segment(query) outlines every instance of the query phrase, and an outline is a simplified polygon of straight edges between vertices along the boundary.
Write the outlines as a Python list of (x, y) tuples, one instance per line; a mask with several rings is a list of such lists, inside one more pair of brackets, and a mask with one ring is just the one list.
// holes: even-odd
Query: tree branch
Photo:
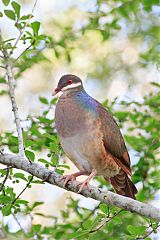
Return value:
[(9, 175), (9, 168), (7, 168), (6, 171), (7, 171), (4, 179), (0, 188), (0, 192), (3, 191), (4, 186), (6, 182)]
[(18, 59), (28, 50), (31, 48), (32, 44), (30, 44), (19, 56), (15, 59), (14, 64), (15, 64)]
[(17, 39), (16, 40), (11, 52), (13, 53), (13, 51), (16, 47), (19, 41), (23, 35), (25, 31), (28, 24), (29, 24), (30, 20), (32, 17), (32, 15), (36, 6), (38, 0), (35, 0), (32, 10), (27, 22), (26, 23), (23, 29), (19, 31), (21, 32), (20, 33)]
[[(107, 204), (119, 207), (119, 208), (138, 213), (138, 214), (155, 220), (160, 221), (160, 209), (159, 209), (148, 204), (137, 201), (130, 198), (125, 197), (109, 191), (104, 191), (92, 186), (91, 186), (89, 190), (87, 187), (82, 190), (81, 195), (88, 197)], [(61, 176), (54, 172), (47, 169), (40, 165), (36, 163), (34, 163), (30, 164), (28, 160), (18, 155), (8, 154), (1, 154), (0, 157), (0, 163), (1, 163), (7, 166), (12, 166), (15, 168), (20, 169), (31, 174), (32, 175), (43, 180), (45, 180), (49, 183), (73, 192), (77, 193), (79, 186), (79, 182), (75, 181), (69, 182), (65, 188), (64, 185), (64, 180), (61, 180)]]
[(14, 219), (18, 225), (20, 229), (24, 234), (25, 235), (26, 234), (25, 231), (21, 225), (20, 221), (18, 219), (15, 214), (12, 213), (12, 215)]
[(6, 73), (8, 81), (9, 89), (10, 99), (11, 97), (12, 111), (13, 111), (15, 120), (16, 126), (18, 136), (18, 140), (19, 156), (20, 154), (23, 158), (24, 156), (24, 147), (22, 131), (18, 110), (17, 103), (16, 105), (15, 92), (15, 82), (13, 74), (11, 65), (9, 61), (9, 57), (6, 49), (3, 49), (4, 60), (5, 62)]
[[(159, 226), (158, 224), (156, 228), (149, 231), (148, 232), (148, 233), (141, 238), (139, 238), (139, 240), (142, 240), (148, 238), (152, 233), (156, 233), (156, 229), (157, 231), (160, 226), (160, 223)], [(138, 237), (137, 239), (138, 240)]]
[(33, 176), (31, 176), (31, 178), (28, 182), (24, 188), (13, 201), (12, 204), (12, 205), (18, 200), (16, 199), (20, 199), (19, 198), (28, 187), (32, 181), (33, 180)]
[(98, 227), (95, 229), (90, 231), (89, 233), (93, 233), (98, 231), (105, 225), (118, 215), (124, 210), (121, 209), (120, 211), (116, 212), (113, 216), (106, 218), (104, 222)]

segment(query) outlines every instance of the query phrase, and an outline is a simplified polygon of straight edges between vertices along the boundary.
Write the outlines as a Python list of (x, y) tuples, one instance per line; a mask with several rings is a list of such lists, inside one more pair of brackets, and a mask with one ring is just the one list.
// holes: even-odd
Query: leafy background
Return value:
[[(159, 188), (160, 178), (159, 174), (160, 146), (159, 136), (160, 128), (160, 76), (159, 72), (160, 64), (160, 17), (160, 0), (108, 1), (91, 1), (87, 0), (69, 1), (45, 1), (39, 0), (32, 16), (30, 16), (34, 1), (16, 1), (2, 0), (0, 4), (0, 23), (3, 39), (0, 46), (7, 49), (12, 63), (16, 82), (16, 98), (19, 107), (25, 145), (25, 155), (32, 161), (37, 161), (47, 168), (54, 170), (60, 174), (76, 171), (75, 167), (64, 155), (54, 128), (54, 112), (56, 99), (52, 99), (51, 94), (60, 76), (68, 72), (79, 75), (84, 81), (85, 88), (88, 93), (100, 101), (113, 113), (123, 132), (132, 161), (133, 176), (132, 178), (139, 190), (137, 197), (138, 201), (148, 202), (156, 206), (159, 206)], [(32, 239), (160, 239), (157, 230), (158, 223), (131, 213), (126, 212), (114, 207), (109, 207), (90, 199), (86, 199), (80, 196), (46, 184), (21, 171), (6, 169), (2, 166), (0, 171), (1, 177), (0, 197), (1, 219), (0, 238), (9, 239), (15, 238)], [(0, 121), (1, 128), (0, 141), (1, 149), (17, 153), (17, 137), (8, 94), (8, 88), (5, 78), (5, 69), (0, 68), (0, 106), (1, 110)], [(93, 181), (93, 185), (112, 190), (111, 186), (105, 182), (102, 176)], [(30, 20), (20, 41), (15, 45), (16, 40), (30, 18)], [(4, 61), (0, 57), (1, 64), (3, 67)], [(26, 189), (23, 194), (19, 195), (26, 186)], [(101, 229), (97, 228), (107, 221)]]

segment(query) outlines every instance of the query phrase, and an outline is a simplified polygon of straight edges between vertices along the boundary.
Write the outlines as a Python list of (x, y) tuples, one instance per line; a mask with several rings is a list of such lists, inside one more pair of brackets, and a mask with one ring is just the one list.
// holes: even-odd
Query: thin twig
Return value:
[(7, 170), (6, 175), (4, 179), (0, 188), (0, 192), (3, 191), (4, 186), (7, 180), (9, 173), (9, 166), (6, 170), (6, 172)]
[[(91, 210), (87, 217), (83, 219), (84, 220), (80, 222), (80, 226), (81, 225), (92, 216), (99, 207), (100, 203), (92, 210)], [(79, 228), (79, 227), (78, 226), (78, 228)]]
[(160, 225), (160, 223), (156, 228), (156, 229), (152, 229), (151, 231), (147, 232), (147, 234), (142, 237), (138, 237), (137, 240), (141, 240), (145, 239), (149, 236), (156, 230), (157, 230), (158, 227), (159, 229)]
[(6, 49), (3, 49), (3, 53), (6, 67), (6, 73), (9, 87), (9, 91), (12, 107), (12, 112), (13, 110), (16, 126), (18, 137), (18, 141), (19, 155), (24, 157), (24, 145), (22, 131), (20, 120), (19, 116), (18, 109), (15, 97), (15, 83), (14, 76), (13, 74), (11, 65), (9, 61), (9, 57), (7, 52)]
[(31, 176), (30, 180), (28, 182), (25, 187), (18, 195), (13, 201), (12, 204), (13, 205), (22, 194), (28, 187), (32, 181), (33, 180), (33, 176)]
[(0, 235), (1, 239), (6, 238), (6, 235), (4, 227), (5, 223), (4, 225), (4, 216), (2, 216), (0, 230), (1, 230)]
[(125, 211), (121, 209), (121, 210), (116, 213), (111, 217), (109, 219), (108, 216), (104, 223), (99, 226), (99, 227), (95, 229), (90, 231), (89, 233), (93, 233), (99, 231), (103, 226), (109, 222), (123, 211)]
[(3, 168), (3, 170), (5, 170), (13, 168), (13, 166), (10, 166), (6, 168)]
[(15, 215), (15, 214), (12, 213), (12, 215), (14, 218), (16, 222), (19, 226), (21, 230), (25, 235), (26, 233), (24, 229), (21, 225), (21, 224), (18, 219)]
[(28, 25), (33, 14), (35, 8), (38, 1), (39, 0), (35, 0), (32, 10), (27, 22), (26, 23), (23, 29), (21, 30), (19, 35), (13, 47), (11, 52), (13, 53), (13, 51), (16, 47), (20, 39), (24, 33), (26, 29), (26, 28)]
[(19, 56), (15, 59), (14, 64), (24, 53), (28, 50), (29, 50), (32, 45), (31, 43)]

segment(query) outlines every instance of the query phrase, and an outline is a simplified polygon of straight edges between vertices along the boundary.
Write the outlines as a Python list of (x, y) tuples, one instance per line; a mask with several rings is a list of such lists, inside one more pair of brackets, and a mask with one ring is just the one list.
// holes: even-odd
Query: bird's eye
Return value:
[(68, 84), (72, 84), (74, 82), (72, 80), (68, 80), (67, 82)]

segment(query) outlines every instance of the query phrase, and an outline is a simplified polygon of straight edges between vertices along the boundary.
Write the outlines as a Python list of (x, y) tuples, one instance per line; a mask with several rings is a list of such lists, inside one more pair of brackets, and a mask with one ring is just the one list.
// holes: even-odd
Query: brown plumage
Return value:
[(77, 77), (73, 75), (64, 75), (59, 82), (55, 93), (62, 91), (63, 93), (57, 104), (55, 118), (57, 131), (59, 135), (62, 147), (69, 158), (70, 158), (80, 171), (80, 172), (65, 177), (65, 185), (69, 180), (74, 179), (78, 176), (83, 174), (90, 175), (82, 185), (79, 191), (83, 189), (84, 185), (87, 185), (91, 178), (96, 175), (102, 175), (105, 179), (109, 179), (113, 187), (117, 193), (134, 199), (137, 192), (136, 188), (129, 178), (131, 175), (130, 160), (128, 152), (121, 133), (117, 124), (114, 119), (109, 113), (101, 104), (86, 93), (83, 88), (82, 81)]

